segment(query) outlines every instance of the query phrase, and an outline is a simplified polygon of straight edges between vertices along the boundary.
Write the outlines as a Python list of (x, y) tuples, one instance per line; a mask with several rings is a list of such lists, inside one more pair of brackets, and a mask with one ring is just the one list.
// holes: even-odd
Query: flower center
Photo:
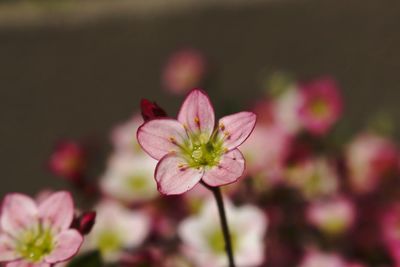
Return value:
[(101, 254), (105, 254), (119, 250), (121, 246), (121, 240), (118, 234), (114, 232), (110, 231), (105, 231), (100, 234), (98, 241), (98, 244), (99, 250), (103, 253)]
[[(206, 238), (208, 244), (212, 251), (218, 254), (222, 254), (225, 253), (225, 243), (222, 231), (218, 228), (208, 234)], [(231, 231), (230, 233), (232, 245), (232, 249), (235, 251), (236, 247), (237, 249), (238, 237), (236, 231)]]
[(198, 168), (199, 167), (211, 167), (215, 166), (219, 164), (220, 158), (224, 151), (221, 140), (220, 142), (214, 138), (210, 138), (210, 140), (204, 140), (204, 138), (196, 137), (190, 137), (190, 142), (185, 146), (183, 150), (183, 154), (185, 155), (187, 160), (190, 167)]
[(329, 114), (329, 107), (327, 103), (322, 99), (315, 99), (311, 104), (311, 112), (316, 116), (320, 118), (324, 118), (328, 116)]
[(149, 178), (144, 175), (137, 174), (137, 175), (128, 176), (130, 177), (127, 180), (127, 185), (131, 190), (135, 192), (139, 191), (146, 191), (146, 190), (148, 187), (149, 182), (148, 184)]
[(17, 243), (16, 249), (23, 258), (28, 261), (33, 263), (41, 261), (46, 255), (50, 254), (54, 247), (54, 238), (52, 234), (50, 229), (45, 229), (40, 225), (37, 229), (33, 229), (23, 232)]

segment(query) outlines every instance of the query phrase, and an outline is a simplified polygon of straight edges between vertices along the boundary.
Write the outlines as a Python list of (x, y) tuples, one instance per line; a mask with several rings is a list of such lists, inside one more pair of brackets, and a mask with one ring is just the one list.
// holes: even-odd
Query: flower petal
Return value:
[(152, 157), (158, 160), (167, 154), (178, 150), (178, 145), (181, 144), (188, 138), (185, 130), (182, 124), (175, 120), (171, 119), (155, 119), (149, 121), (145, 123), (138, 129), (137, 134), (137, 138), (139, 143), (144, 150)]
[(45, 257), (45, 261), (49, 263), (55, 263), (65, 261), (73, 257), (77, 253), (83, 242), (83, 238), (81, 234), (77, 231), (73, 229), (68, 230), (64, 231), (57, 235), (55, 240), (56, 244), (54, 249), (49, 255)]
[(240, 145), (246, 140), (253, 130), (255, 126), (256, 120), (256, 115), (252, 112), (241, 112), (230, 115), (224, 117), (219, 120), (219, 135), (224, 141), (225, 146), (228, 150), (232, 150)]
[(205, 171), (205, 173), (202, 179), (204, 182), (211, 186), (219, 186), (232, 183), (238, 180), (242, 176), (245, 169), (245, 161), (242, 154), (238, 149), (235, 149), (223, 155), (219, 163), (219, 165), (214, 167), (209, 170)]
[(35, 202), (29, 197), (25, 195), (16, 193), (6, 195), (4, 199), (2, 208), (1, 223), (1, 227), (3, 231), (13, 236), (21, 230), (31, 226), (38, 221), (38, 210)]
[(19, 259), (19, 256), (15, 249), (12, 238), (9, 236), (5, 234), (1, 234), (3, 235), (0, 235), (0, 262), (13, 261)]
[(74, 214), (74, 204), (70, 193), (65, 191), (61, 191), (55, 193), (51, 195), (39, 205), (39, 215), (42, 221), (42, 223), (58, 231), (63, 230), (69, 228), (72, 222)]
[(215, 119), (214, 110), (209, 98), (206, 93), (198, 89), (193, 89), (189, 94), (182, 105), (178, 115), (178, 121), (182, 123), (190, 132), (196, 134), (201, 133), (205, 134), (207, 139), (210, 137), (214, 129)]
[(19, 260), (21, 261), (16, 261), (8, 263), (4, 266), (9, 267), (49, 267), (52, 265), (48, 263), (33, 263), (23, 260)]
[(185, 160), (174, 153), (170, 153), (161, 159), (156, 168), (155, 175), (156, 180), (158, 185), (158, 190), (163, 194), (168, 195), (172, 195), (181, 194), (193, 188), (201, 179), (204, 173), (204, 169), (197, 169), (188, 167)]

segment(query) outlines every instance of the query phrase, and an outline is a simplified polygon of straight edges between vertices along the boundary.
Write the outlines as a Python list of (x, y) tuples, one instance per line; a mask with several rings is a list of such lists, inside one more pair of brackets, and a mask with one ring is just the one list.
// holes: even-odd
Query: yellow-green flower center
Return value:
[(44, 229), (40, 224), (37, 228), (24, 231), (18, 239), (16, 246), (16, 249), (21, 256), (26, 260), (33, 263), (39, 262), (47, 255), (51, 253), (54, 247), (54, 237), (50, 229)]
[(149, 177), (145, 175), (136, 174), (136, 175), (129, 176), (129, 177), (127, 180), (127, 185), (132, 191), (137, 192), (146, 191), (149, 185)]
[(216, 137), (216, 134), (213, 134), (208, 140), (202, 133), (197, 135), (191, 135), (189, 139), (181, 148), (182, 153), (185, 157), (188, 163), (189, 167), (195, 168), (204, 167), (209, 167), (218, 166), (219, 162), (222, 155), (225, 151), (223, 147), (223, 142)]
[(98, 243), (98, 247), (101, 253), (105, 254), (119, 250), (122, 245), (121, 239), (119, 235), (115, 232), (111, 231), (103, 231), (99, 236)]
[[(207, 234), (207, 242), (212, 251), (216, 253), (217, 254), (221, 254), (225, 253), (225, 243), (222, 231), (219, 228), (214, 230)], [(238, 239), (237, 233), (235, 231), (231, 231), (230, 234), (232, 244), (232, 248), (234, 252), (237, 247)]]

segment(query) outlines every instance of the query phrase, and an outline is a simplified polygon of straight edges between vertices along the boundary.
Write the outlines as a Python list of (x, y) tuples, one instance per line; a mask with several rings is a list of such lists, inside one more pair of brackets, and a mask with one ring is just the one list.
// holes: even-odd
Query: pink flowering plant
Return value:
[(204, 91), (195, 88), (188, 95), (184, 101), (179, 112), (177, 120), (166, 118), (157, 118), (147, 121), (138, 129), (137, 136), (139, 143), (148, 154), (159, 161), (155, 171), (155, 177), (160, 193), (167, 195), (181, 194), (193, 188), (197, 183), (201, 182), (214, 193), (219, 209), (229, 262), (229, 266), (235, 266), (227, 220), (220, 191), (218, 187), (235, 182), (241, 177), (245, 169), (245, 161), (241, 152), (237, 149), (248, 137), (254, 129), (256, 121), (256, 115), (252, 112), (241, 112), (221, 118), (215, 127), (215, 119), (214, 110), (209, 98)]
[[(2, 197), (0, 220), (0, 265), (10, 267), (127, 267), (137, 266), (178, 267), (333, 267), (400, 266), (400, 152), (387, 118), (381, 123), (369, 123), (359, 131), (352, 133), (346, 122), (344, 100), (340, 82), (327, 75), (303, 81), (281, 72), (271, 75), (258, 95), (246, 108), (232, 97), (218, 98), (218, 88), (208, 80), (206, 90), (194, 89), (204, 84), (204, 74), (209, 73), (204, 55), (197, 50), (187, 49), (176, 52), (168, 58), (160, 78), (166, 90), (162, 94), (187, 94), (175, 118), (165, 111), (161, 104), (144, 99), (137, 101), (137, 108), (127, 119), (110, 128), (110, 144), (102, 144), (94, 139), (64, 139), (56, 144), (45, 165), (50, 173), (71, 185), (72, 193), (46, 188), (33, 197), (18, 193), (10, 193)], [(212, 96), (218, 111), (248, 109), (217, 119), (208, 94)], [(72, 195), (79, 200), (75, 206)]]
[(66, 192), (60, 191), (52, 194), (41, 203), (37, 203), (32, 199), (26, 195), (15, 193), (6, 195), (3, 201), (1, 217), (0, 250), (0, 262), (5, 262), (7, 267), (53, 266), (54, 264), (67, 261), (77, 253), (83, 241), (82, 235), (76, 230), (70, 228), (74, 217), (74, 205), (70, 194)]
[(155, 173), (155, 177), (160, 192), (167, 195), (181, 194), (191, 189), (201, 181), (210, 186), (214, 187), (233, 183), (241, 177), (245, 169), (245, 163), (242, 153), (237, 149), (250, 135), (256, 123), (256, 115), (251, 112), (241, 112), (221, 118), (215, 128), (215, 117), (213, 107), (208, 97), (202, 90), (194, 89), (186, 98), (180, 109), (177, 120), (168, 118), (156, 118), (145, 123), (138, 129), (137, 136), (139, 143), (148, 154), (159, 161)]

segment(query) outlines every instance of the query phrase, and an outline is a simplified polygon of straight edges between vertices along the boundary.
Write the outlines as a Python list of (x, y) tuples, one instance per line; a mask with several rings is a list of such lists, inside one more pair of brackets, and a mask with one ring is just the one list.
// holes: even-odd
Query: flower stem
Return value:
[(225, 210), (222, 196), (221, 191), (219, 187), (214, 187), (210, 186), (203, 182), (201, 182), (202, 184), (212, 192), (215, 198), (218, 208), (221, 225), (222, 230), (225, 243), (225, 249), (228, 259), (229, 263), (229, 267), (235, 267), (231, 238), (228, 224)]

